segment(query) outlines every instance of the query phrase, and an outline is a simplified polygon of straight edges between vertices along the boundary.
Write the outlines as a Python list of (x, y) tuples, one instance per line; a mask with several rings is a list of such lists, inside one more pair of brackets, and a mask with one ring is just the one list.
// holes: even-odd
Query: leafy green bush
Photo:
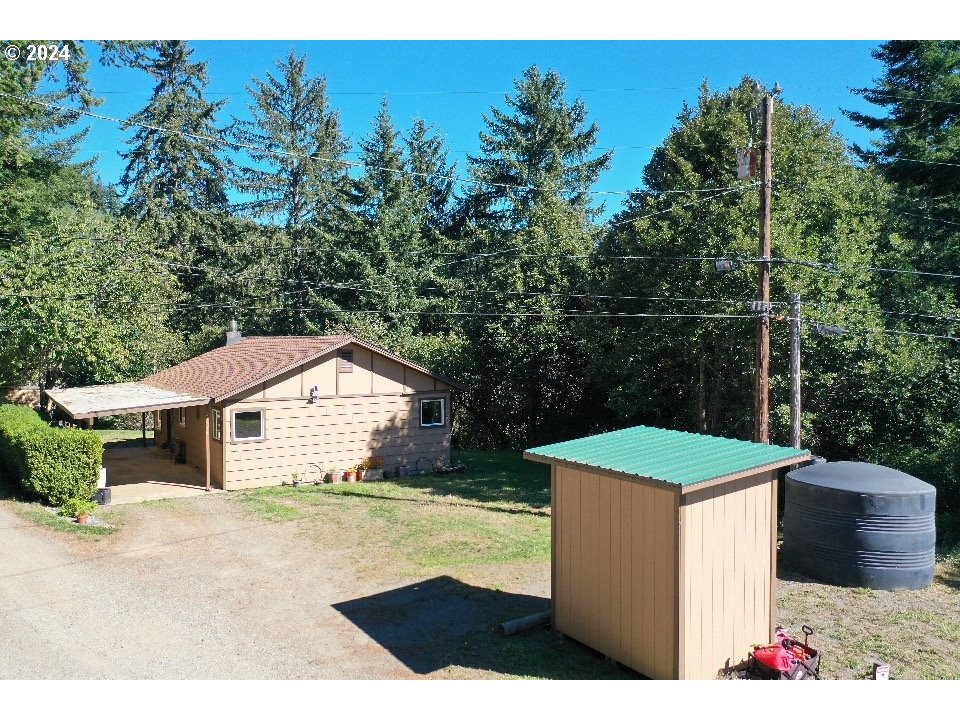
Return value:
[(938, 512), (955, 511), (960, 508), (960, 423), (941, 425), (933, 443), (925, 447), (906, 445), (897, 445), (880, 449), (871, 453), (869, 459), (875, 462), (893, 467), (915, 476), (933, 485), (938, 490), (936, 503)]
[(7, 476), (16, 481), (28, 492), (53, 505), (60, 506), (72, 499), (89, 500), (94, 491), (103, 457), (103, 443), (95, 433), (81, 430), (52, 428), (45, 423), (35, 411), (24, 406), (0, 405), (0, 465)]
[(59, 509), (59, 514), (65, 517), (78, 518), (84, 515), (89, 515), (95, 510), (97, 506), (94, 502), (77, 498), (73, 498), (66, 501)]

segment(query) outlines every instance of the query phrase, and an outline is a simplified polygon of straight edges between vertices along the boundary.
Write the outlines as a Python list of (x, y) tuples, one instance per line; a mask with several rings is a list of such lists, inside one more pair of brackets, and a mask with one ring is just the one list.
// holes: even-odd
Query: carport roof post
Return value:
[(113, 384), (73, 388), (56, 388), (47, 391), (47, 395), (57, 406), (74, 419), (82, 419), (113, 415), (148, 412), (209, 404), (211, 398), (166, 390), (139, 381)]
[(805, 450), (644, 426), (637, 426), (625, 429), (529, 449), (522, 454), (526, 459), (548, 463), (557, 462), (594, 470), (604, 470), (618, 475), (648, 479), (683, 493), (715, 483), (799, 463), (809, 458), (810, 452)]

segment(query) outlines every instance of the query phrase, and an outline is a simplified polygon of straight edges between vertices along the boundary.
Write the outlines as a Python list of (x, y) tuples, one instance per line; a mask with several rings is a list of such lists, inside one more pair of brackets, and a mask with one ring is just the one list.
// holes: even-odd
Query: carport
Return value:
[[(211, 489), (209, 416), (206, 421), (206, 462), (205, 485), (197, 482), (205, 479), (192, 468), (172, 467), (165, 454), (154, 448), (146, 448), (146, 413), (207, 405), (212, 400), (208, 397), (168, 391), (139, 381), (113, 384), (48, 390), (46, 394), (57, 407), (73, 420), (91, 420), (98, 417), (141, 413), (144, 448), (132, 454), (131, 448), (107, 449), (104, 461), (108, 474), (108, 484), (112, 487), (119, 485), (126, 489), (121, 495), (130, 495), (140, 499), (152, 499), (157, 492), (130, 490), (134, 484), (147, 484), (172, 488), (182, 487)], [(149, 481), (141, 479), (148, 474), (154, 478)]]

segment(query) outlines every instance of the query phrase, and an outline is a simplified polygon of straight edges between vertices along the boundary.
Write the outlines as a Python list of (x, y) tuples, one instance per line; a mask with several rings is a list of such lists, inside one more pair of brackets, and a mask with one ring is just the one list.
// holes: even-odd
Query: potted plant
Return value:
[(344, 482), (355, 482), (357, 475), (355, 468), (350, 467), (346, 469), (343, 473), (343, 478)]
[(375, 456), (366, 458), (363, 463), (365, 467), (364, 472), (364, 481), (382, 481), (384, 476), (384, 466), (385, 462), (383, 457)]
[(330, 480), (330, 482), (336, 484), (342, 481), (343, 474), (341, 470), (331, 467), (328, 472), (328, 476)]
[(87, 525), (90, 515), (97, 506), (93, 501), (76, 498), (72, 498), (64, 503), (60, 508), (59, 512), (62, 516), (74, 518), (78, 524)]
[(299, 487), (303, 481), (301, 480), (300, 473), (296, 472), (291, 473), (292, 485), (295, 487)]

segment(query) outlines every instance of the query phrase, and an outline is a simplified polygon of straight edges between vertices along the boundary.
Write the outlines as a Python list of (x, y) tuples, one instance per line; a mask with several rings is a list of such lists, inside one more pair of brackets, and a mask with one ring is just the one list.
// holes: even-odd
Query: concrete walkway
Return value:
[(190, 497), (206, 494), (205, 486), (206, 480), (202, 473), (189, 465), (172, 463), (170, 452), (153, 446), (145, 447), (119, 443), (105, 445), (104, 462), (107, 473), (107, 487), (111, 488), (111, 504), (116, 505), (142, 502), (148, 500)]

